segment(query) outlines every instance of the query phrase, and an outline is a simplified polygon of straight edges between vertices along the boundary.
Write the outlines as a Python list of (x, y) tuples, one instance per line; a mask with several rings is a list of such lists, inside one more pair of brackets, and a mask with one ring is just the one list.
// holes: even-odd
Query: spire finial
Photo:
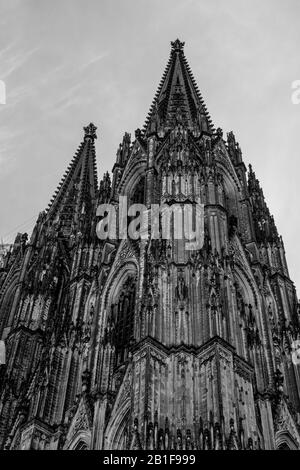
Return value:
[(97, 135), (96, 134), (97, 127), (92, 123), (91, 122), (90, 124), (82, 129), (84, 129), (85, 137), (84, 135), (85, 140), (87, 138), (97, 139)]
[(183, 50), (185, 43), (186, 42), (182, 42), (177, 38), (176, 40), (171, 42), (171, 47), (172, 47), (171, 51), (173, 52), (174, 50), (174, 52), (183, 51)]

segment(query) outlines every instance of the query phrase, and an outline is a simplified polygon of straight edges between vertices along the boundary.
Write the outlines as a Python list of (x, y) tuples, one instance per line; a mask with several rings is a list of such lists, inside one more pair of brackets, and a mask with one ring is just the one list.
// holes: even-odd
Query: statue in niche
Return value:
[(181, 122), (182, 124), (183, 119), (182, 112), (180, 108), (178, 107), (177, 106), (176, 113), (176, 123), (180, 124)]
[(181, 301), (186, 300), (186, 299), (188, 295), (188, 289), (185, 283), (183, 276), (179, 276), (181, 277), (178, 279), (178, 283), (175, 289), (175, 294), (177, 299)]

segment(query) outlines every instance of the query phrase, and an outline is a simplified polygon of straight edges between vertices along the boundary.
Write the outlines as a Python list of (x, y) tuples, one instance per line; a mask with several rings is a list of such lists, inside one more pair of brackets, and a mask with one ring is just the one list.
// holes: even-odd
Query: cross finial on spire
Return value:
[(85, 140), (87, 138), (97, 139), (97, 135), (96, 134), (97, 127), (92, 123), (91, 122), (90, 124), (82, 129), (84, 129), (85, 137), (84, 135)]
[(185, 42), (182, 42), (177, 38), (175, 41), (171, 42), (172, 51), (176, 52), (178, 51), (182, 51), (185, 44)]

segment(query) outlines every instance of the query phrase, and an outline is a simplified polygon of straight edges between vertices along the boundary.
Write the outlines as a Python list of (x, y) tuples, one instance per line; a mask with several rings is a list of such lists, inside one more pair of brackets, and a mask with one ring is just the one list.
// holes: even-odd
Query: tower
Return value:
[[(143, 129), (136, 129), (134, 140), (125, 132), (111, 175), (105, 174), (98, 188), (95, 161), (96, 128), (92, 123), (84, 129), (84, 138), (47, 210), (40, 215), (30, 240), (20, 233), (5, 260), (0, 276), (0, 333), (7, 346), (7, 364), (1, 372), (0, 438), (2, 446), (9, 449), (252, 449), (299, 448), (300, 378), (296, 347), (299, 340), (299, 308), (295, 288), (289, 276), (283, 243), (252, 167), (247, 172), (240, 147), (231, 131), (224, 139), (222, 130), (214, 127), (185, 57), (183, 41), (171, 42), (170, 57)], [(99, 238), (97, 229), (103, 227), (99, 207), (112, 210), (116, 216), (109, 220), (118, 235), (123, 217), (119, 201), (126, 196), (128, 206), (143, 205), (149, 230), (143, 237), (129, 237), (127, 230), (133, 215), (126, 211), (126, 234)], [(182, 225), (186, 226), (188, 210), (203, 207), (200, 246), (188, 244), (188, 234), (175, 236), (176, 207), (183, 211)], [(154, 235), (153, 206), (169, 213), (169, 237), (164, 237), (161, 215)]]

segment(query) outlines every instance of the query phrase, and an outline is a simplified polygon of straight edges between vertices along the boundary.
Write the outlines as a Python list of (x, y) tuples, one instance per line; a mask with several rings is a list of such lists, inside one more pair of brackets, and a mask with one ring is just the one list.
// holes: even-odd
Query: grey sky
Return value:
[(285, 243), (291, 277), (300, 289), (300, 213), (298, 209), (299, 185), (299, 145), (300, 105), (293, 105), (291, 99), (291, 83), (300, 78), (300, 4), (299, 0), (99, 0), (0, 0), (0, 78), (7, 83), (7, 105), (0, 105), (0, 235), (7, 241), (12, 241), (17, 231), (30, 231), (38, 213), (46, 207), (64, 171), (82, 139), (82, 127), (92, 121), (98, 126), (97, 154), (99, 175), (112, 168), (117, 147), (125, 131), (132, 132), (142, 126), (169, 56), (170, 42), (178, 37), (185, 42), (185, 53), (215, 125), (223, 128), (224, 134), (232, 129), (242, 148), (245, 164), (252, 163), (264, 190), (265, 196)]

